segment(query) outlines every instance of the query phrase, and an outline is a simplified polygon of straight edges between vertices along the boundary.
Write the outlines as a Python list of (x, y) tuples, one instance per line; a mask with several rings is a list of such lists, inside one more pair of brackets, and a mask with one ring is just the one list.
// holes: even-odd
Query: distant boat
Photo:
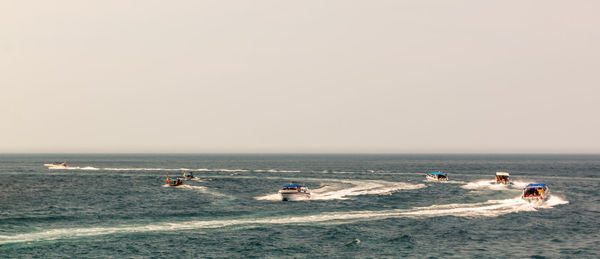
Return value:
[(293, 201), (310, 200), (311, 195), (309, 190), (307, 186), (303, 185), (293, 184), (289, 184), (291, 185), (285, 185), (280, 189), (278, 193), (280, 194), (282, 201)]
[(57, 162), (46, 164), (43, 165), (49, 168), (47, 169), (64, 169), (68, 168), (66, 161), (62, 162)]
[(522, 197), (522, 199), (530, 202), (539, 201), (546, 201), (549, 197), (549, 186), (546, 185), (548, 184), (539, 184), (535, 183), (537, 184), (530, 184), (526, 186), (523, 190)]
[(506, 185), (513, 184), (511, 180), (510, 181), (510, 177), (509, 173), (505, 172), (496, 172), (495, 179), (495, 183), (498, 184), (504, 184)]
[(181, 178), (175, 178), (177, 179), (171, 178), (169, 178), (167, 173), (166, 178), (166, 183), (170, 186), (178, 186), (183, 184), (183, 182)]
[(183, 175), (184, 179), (189, 180), (194, 178), (193, 173), (190, 171), (184, 171)]
[(444, 173), (437, 171), (439, 172), (430, 172), (426, 174), (426, 180), (431, 181), (446, 181), (448, 180), (448, 176)]

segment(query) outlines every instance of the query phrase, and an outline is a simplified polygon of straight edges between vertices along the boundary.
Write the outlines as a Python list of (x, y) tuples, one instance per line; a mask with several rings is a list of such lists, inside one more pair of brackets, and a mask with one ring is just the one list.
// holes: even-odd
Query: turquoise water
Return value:
[[(600, 156), (596, 155), (77, 155), (0, 155), (0, 224), (0, 258), (55, 257), (101, 258), (112, 257), (356, 257), (534, 257), (538, 258), (571, 257), (596, 258), (600, 256), (600, 194)], [(276, 194), (279, 187), (290, 182), (305, 183), (312, 189), (313, 199), (308, 202), (280, 202)], [(519, 200), (520, 190), (526, 183), (541, 182), (551, 185), (551, 199), (543, 204), (532, 205)], [(192, 169), (197, 179), (184, 181), (184, 186), (165, 187), (165, 173), (179, 177), (184, 169)], [(496, 171), (509, 171), (515, 183), (512, 187), (488, 184)], [(441, 170), (449, 174), (450, 181), (446, 183), (425, 183), (424, 172)], [(74, 168), (66, 170), (48, 170), (42, 164), (65, 160)]]

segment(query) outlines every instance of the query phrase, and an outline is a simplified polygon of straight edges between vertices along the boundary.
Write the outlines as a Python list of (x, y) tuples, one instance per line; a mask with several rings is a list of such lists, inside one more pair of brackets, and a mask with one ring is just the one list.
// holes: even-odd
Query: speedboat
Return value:
[(541, 184), (535, 183), (537, 184), (530, 184), (526, 186), (523, 190), (522, 197), (522, 199), (530, 202), (537, 201), (546, 201), (549, 197), (549, 187), (545, 184)]
[(166, 183), (170, 186), (178, 186), (183, 184), (183, 182), (181, 178), (169, 178), (167, 173), (166, 178)]
[(447, 181), (448, 179), (447, 175), (445, 173), (439, 172), (429, 172), (428, 174), (427, 172), (426, 179), (428, 181)]
[(64, 169), (68, 168), (66, 161), (62, 162), (57, 162), (46, 164), (43, 165), (49, 168), (47, 169)]
[(293, 201), (310, 200), (311, 195), (309, 190), (307, 186), (303, 185), (293, 184), (289, 184), (291, 185), (285, 185), (280, 189), (278, 193), (280, 194), (282, 201)]
[(183, 175), (184, 179), (189, 180), (193, 178), (194, 178), (194, 177), (191, 171), (184, 171)]
[(508, 172), (496, 172), (495, 179), (495, 183), (498, 184), (504, 184), (506, 185), (513, 184), (511, 180)]

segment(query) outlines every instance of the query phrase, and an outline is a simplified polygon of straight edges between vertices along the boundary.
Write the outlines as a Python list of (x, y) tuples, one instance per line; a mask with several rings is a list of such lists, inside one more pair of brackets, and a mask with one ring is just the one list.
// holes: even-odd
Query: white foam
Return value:
[(259, 200), (277, 201), (281, 201), (282, 200), (281, 196), (277, 193), (272, 193), (274, 194), (268, 194), (261, 196), (254, 197), (254, 199)]
[(170, 223), (153, 224), (137, 226), (125, 225), (110, 227), (78, 228), (51, 229), (46, 231), (11, 235), (0, 235), (0, 244), (69, 238), (73, 238), (124, 233), (160, 231), (176, 231), (197, 229), (214, 228), (236, 225), (279, 224), (299, 224), (327, 222), (329, 224), (336, 223), (341, 224), (364, 220), (376, 220), (380, 219), (405, 217), (420, 218), (446, 216), (473, 217), (495, 217), (510, 213), (517, 213), (523, 211), (535, 211), (538, 207), (547, 209), (569, 202), (557, 196), (552, 196), (542, 207), (533, 206), (527, 202), (517, 198), (501, 200), (493, 200), (477, 203), (455, 204), (435, 205), (424, 207), (417, 207), (410, 209), (399, 209), (375, 211), (364, 211), (332, 212), (309, 215), (270, 217), (263, 218), (193, 221)]
[(186, 184), (182, 185), (176, 186), (176, 188), (183, 189), (195, 190), (200, 191), (204, 191), (208, 188), (201, 186), (184, 185)]
[(557, 195), (550, 194), (549, 198), (548, 199), (541, 207), (544, 208), (551, 208), (558, 205), (568, 204), (569, 202), (569, 201), (562, 197)]
[(498, 190), (507, 189), (508, 185), (501, 184), (497, 184), (491, 180), (478, 180), (473, 182), (469, 182), (461, 187), (461, 188), (468, 189), (485, 189), (485, 188), (489, 189)]
[(521, 188), (521, 189), (525, 187), (532, 182), (515, 181), (513, 181), (513, 186), (518, 187), (516, 188)]

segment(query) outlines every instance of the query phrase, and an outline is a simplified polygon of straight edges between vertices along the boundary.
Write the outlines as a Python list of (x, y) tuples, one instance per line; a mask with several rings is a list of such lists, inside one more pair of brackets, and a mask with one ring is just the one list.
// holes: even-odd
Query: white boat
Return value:
[(435, 182), (443, 181), (447, 181), (448, 179), (447, 175), (445, 173), (439, 172), (430, 172), (426, 174), (426, 180), (429, 181), (437, 181)]
[(285, 185), (280, 189), (278, 193), (280, 194), (282, 201), (299, 201), (310, 200), (311, 195), (309, 189), (305, 185), (291, 184), (289, 185)]
[(524, 189), (523, 188), (522, 199), (527, 201), (530, 202), (542, 202), (548, 200), (549, 196), (549, 188), (550, 187), (545, 184), (529, 184)]
[(510, 176), (508, 172), (496, 172), (495, 179), (495, 183), (498, 184), (504, 184), (506, 185), (513, 184), (511, 180), (510, 181)]
[(68, 168), (66, 161), (62, 162), (57, 162), (48, 164), (44, 164), (44, 166), (48, 167), (48, 169), (64, 169)]

